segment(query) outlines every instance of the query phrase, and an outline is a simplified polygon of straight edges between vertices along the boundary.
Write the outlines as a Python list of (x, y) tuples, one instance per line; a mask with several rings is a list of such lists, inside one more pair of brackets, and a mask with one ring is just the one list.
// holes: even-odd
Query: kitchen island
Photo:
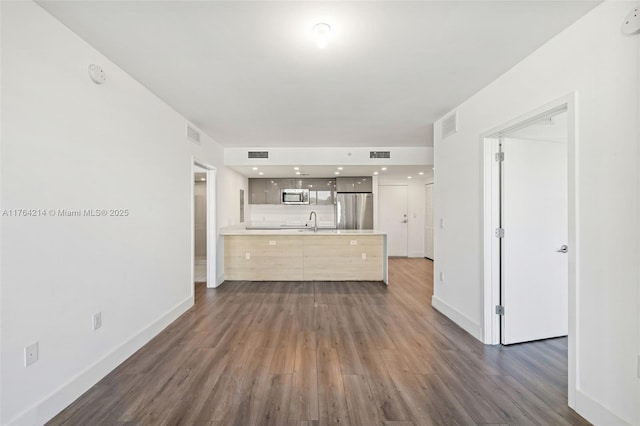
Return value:
[(320, 229), (316, 232), (308, 228), (303, 229), (261, 230), (238, 228), (221, 229), (221, 235), (224, 240), (224, 280), (273, 281), (377, 281), (388, 282), (386, 234), (373, 230), (342, 230)]

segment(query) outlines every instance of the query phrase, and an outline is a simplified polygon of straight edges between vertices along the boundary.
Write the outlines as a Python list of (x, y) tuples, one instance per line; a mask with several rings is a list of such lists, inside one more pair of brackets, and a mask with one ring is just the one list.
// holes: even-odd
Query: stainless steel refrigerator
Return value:
[(336, 207), (337, 229), (373, 229), (373, 193), (338, 193)]

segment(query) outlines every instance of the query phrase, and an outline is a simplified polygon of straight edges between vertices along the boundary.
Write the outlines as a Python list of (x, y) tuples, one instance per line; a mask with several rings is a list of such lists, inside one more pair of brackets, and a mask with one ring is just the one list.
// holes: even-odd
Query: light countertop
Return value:
[(365, 235), (387, 235), (383, 232), (378, 230), (338, 230), (330, 228), (328, 229), (319, 228), (317, 232), (313, 232), (313, 228), (297, 229), (292, 229), (288, 228), (280, 229), (247, 229), (243, 227), (227, 227), (220, 230), (220, 235), (302, 235), (312, 235)]

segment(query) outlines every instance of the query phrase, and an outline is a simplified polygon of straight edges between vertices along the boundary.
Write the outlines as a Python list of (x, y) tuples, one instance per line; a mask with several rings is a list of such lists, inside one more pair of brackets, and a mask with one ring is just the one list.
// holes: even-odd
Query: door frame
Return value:
[(500, 181), (499, 164), (495, 159), (500, 135), (530, 124), (541, 116), (567, 108), (567, 193), (568, 244), (570, 249), (568, 258), (568, 406), (574, 408), (577, 386), (577, 349), (578, 345), (577, 322), (578, 263), (579, 261), (577, 219), (576, 211), (577, 203), (577, 149), (576, 114), (577, 94), (572, 92), (547, 104), (500, 125), (480, 135), (480, 142), (482, 147), (483, 203), (483, 343), (495, 345), (500, 343), (500, 318), (495, 312), (495, 306), (500, 304), (500, 244), (494, 233), (500, 222), (500, 198), (499, 187)]
[[(424, 184), (425, 199), (423, 205), (424, 210), (423, 215), (423, 257), (433, 261), (435, 259), (427, 257), (426, 231), (424, 232), (427, 216), (426, 205), (426, 190), (429, 185), (431, 187), (432, 195), (431, 205), (432, 209), (431, 215), (433, 220), (433, 214), (434, 210), (433, 205), (433, 198), (434, 182), (429, 182)], [(432, 225), (432, 243), (434, 246), (432, 257), (435, 257), (435, 238), (434, 240), (435, 227), (432, 219), (431, 227)]]
[(216, 198), (216, 190), (217, 182), (216, 177), (217, 171), (216, 167), (212, 166), (193, 157), (191, 159), (190, 193), (191, 217), (191, 225), (190, 229), (191, 235), (190, 241), (191, 241), (190, 259), (191, 269), (191, 295), (194, 296), (195, 243), (195, 218), (194, 181), (195, 165), (206, 170), (206, 248), (207, 288), (213, 288), (218, 287), (216, 262), (217, 254), (217, 236), (216, 209), (217, 205)]

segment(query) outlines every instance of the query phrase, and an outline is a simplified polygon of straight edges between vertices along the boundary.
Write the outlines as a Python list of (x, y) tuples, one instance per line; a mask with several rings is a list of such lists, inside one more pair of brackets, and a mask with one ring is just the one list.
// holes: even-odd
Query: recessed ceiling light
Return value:
[(325, 23), (318, 23), (313, 27), (313, 31), (315, 35), (317, 47), (321, 49), (326, 47), (331, 31), (331, 27)]
[(374, 174), (372, 175), (378, 175), (378, 172), (376, 171), (372, 173)]
[(257, 173), (260, 175), (261, 175), (265, 174), (262, 172)]
[(297, 175), (300, 175), (302, 173), (298, 171), (299, 172), (294, 173)]
[(382, 171), (386, 171), (388, 169), (386, 167), (382, 167), (381, 169)]
[(424, 175), (424, 172), (419, 172), (419, 175)]
[(337, 171), (333, 173), (336, 175), (339, 175), (341, 173)]
[(299, 167), (295, 167), (292, 169), (296, 170), (299, 170)]
[(412, 179), (412, 176), (409, 176), (406, 178), (411, 179)]
[(259, 169), (257, 167), (253, 167), (252, 170), (256, 171)]
[(204, 178), (200, 178), (200, 181), (206, 181), (206, 178), (202, 177)]
[(343, 170), (343, 167), (337, 167), (338, 170)]

